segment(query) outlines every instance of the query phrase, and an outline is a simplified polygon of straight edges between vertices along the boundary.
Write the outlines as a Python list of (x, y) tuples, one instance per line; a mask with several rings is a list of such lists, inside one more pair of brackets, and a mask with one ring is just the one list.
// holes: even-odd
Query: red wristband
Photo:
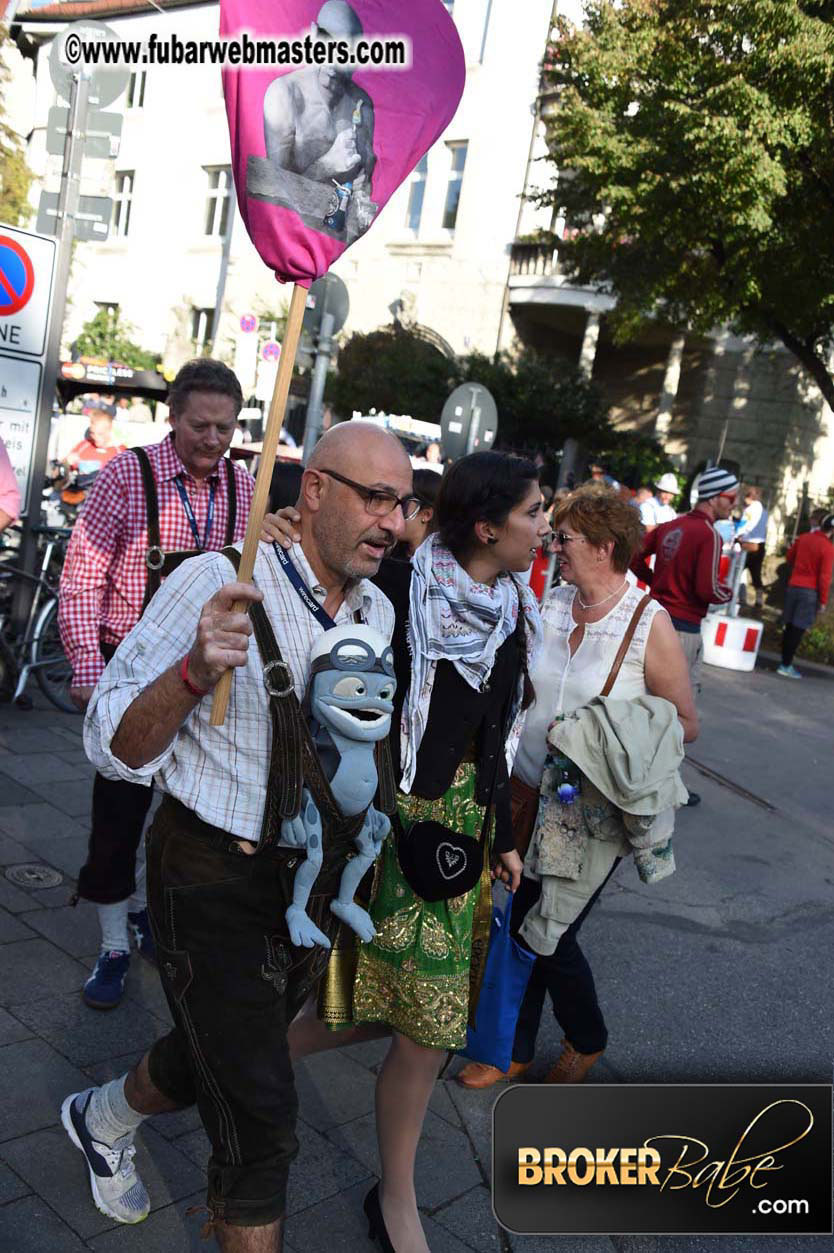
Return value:
[(198, 698), (202, 698), (209, 694), (209, 690), (197, 687), (188, 677), (188, 667), (189, 653), (183, 657), (180, 669), (179, 676), (183, 684), (190, 694)]

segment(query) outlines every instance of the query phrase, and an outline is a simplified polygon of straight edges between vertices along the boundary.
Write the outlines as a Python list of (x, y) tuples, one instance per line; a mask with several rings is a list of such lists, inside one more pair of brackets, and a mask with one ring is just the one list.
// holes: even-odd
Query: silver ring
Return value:
[(148, 569), (153, 571), (157, 571), (163, 568), (165, 561), (165, 554), (159, 546), (152, 546), (146, 551), (145, 558), (145, 562)]
[[(267, 663), (263, 669), (263, 679), (268, 695), (276, 697), (286, 697), (294, 691), (294, 685), (289, 665), (283, 660), (274, 660)], [(272, 683), (272, 672), (275, 668), (283, 671), (285, 676), (285, 685), (282, 689), (274, 687)]]

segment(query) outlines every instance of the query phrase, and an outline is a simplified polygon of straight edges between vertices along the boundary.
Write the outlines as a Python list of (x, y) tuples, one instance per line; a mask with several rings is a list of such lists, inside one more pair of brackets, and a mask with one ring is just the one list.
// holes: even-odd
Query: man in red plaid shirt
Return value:
[[(221, 362), (205, 358), (187, 363), (176, 376), (169, 395), (171, 433), (158, 444), (147, 448), (143, 472), (142, 452), (125, 451), (100, 470), (74, 529), (61, 579), (59, 621), (65, 651), (73, 666), (72, 698), (84, 710), (108, 659), (139, 619), (150, 595), (173, 563), (162, 559), (187, 552), (218, 550), (244, 536), (255, 482), (242, 467), (225, 460), (243, 400), (237, 377)], [(131, 782), (109, 780), (96, 773), (93, 789), (92, 820), (88, 859), (78, 875), (78, 896), (96, 902), (102, 931), (101, 952), (94, 971), (84, 986), (83, 997), (87, 1005), (105, 1010), (120, 1002), (129, 963), (129, 927), (143, 956), (154, 958), (143, 883), (136, 887), (136, 856), (153, 790)], [(159, 523), (148, 517), (148, 491), (155, 497)]]

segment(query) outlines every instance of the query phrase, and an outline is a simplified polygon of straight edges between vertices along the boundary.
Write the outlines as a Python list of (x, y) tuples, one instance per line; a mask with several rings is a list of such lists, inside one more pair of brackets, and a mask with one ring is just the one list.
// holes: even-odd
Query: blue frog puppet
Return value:
[[(396, 685), (392, 650), (378, 632), (360, 623), (327, 630), (313, 645), (307, 702), (313, 725), (325, 730), (338, 755), (338, 764), (329, 782), (333, 797), (345, 818), (365, 813), (364, 822), (355, 841), (359, 852), (347, 862), (341, 877), (339, 891), (330, 904), (331, 911), (367, 942), (376, 934), (369, 914), (354, 902), (354, 895), (363, 876), (375, 860), (391, 828), (390, 820), (372, 805), (378, 784), (374, 745), (386, 737), (390, 729)], [(285, 913), (291, 940), (295, 946), (312, 947), (315, 943), (330, 948), (330, 940), (311, 920), (305, 911), (323, 860), (321, 816), (308, 790), (304, 788), (299, 816), (283, 821), (281, 843), (307, 852), (295, 875), (292, 903)]]

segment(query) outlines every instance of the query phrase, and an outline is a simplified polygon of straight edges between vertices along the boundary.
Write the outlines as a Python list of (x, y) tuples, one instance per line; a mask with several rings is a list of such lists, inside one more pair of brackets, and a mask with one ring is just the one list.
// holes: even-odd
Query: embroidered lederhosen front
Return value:
[[(144, 448), (138, 447), (131, 450), (139, 462), (146, 502), (148, 545), (145, 556), (147, 575), (146, 589), (142, 609), (142, 614), (162, 582), (162, 578), (166, 577), (186, 559), (198, 555), (202, 550), (197, 548), (188, 550), (164, 551), (161, 546), (158, 492), (150, 460)], [(233, 464), (229, 458), (224, 458), (228, 496), (228, 511), (224, 542), (226, 546), (233, 544), (237, 517), (236, 481)]]

